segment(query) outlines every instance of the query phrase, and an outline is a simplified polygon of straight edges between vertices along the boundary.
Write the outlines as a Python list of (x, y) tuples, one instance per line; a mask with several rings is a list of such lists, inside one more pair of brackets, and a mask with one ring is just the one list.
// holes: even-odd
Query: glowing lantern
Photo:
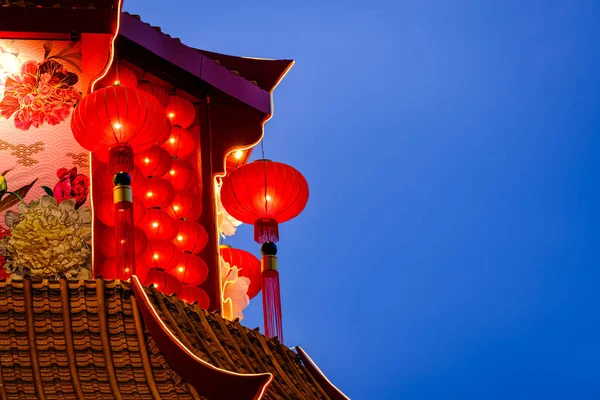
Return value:
[(156, 289), (166, 294), (172, 294), (177, 292), (181, 290), (181, 284), (179, 280), (174, 276), (163, 271), (159, 269), (150, 269), (147, 275), (143, 282), (144, 286), (149, 286), (153, 285)]
[(194, 106), (191, 102), (176, 95), (169, 95), (167, 106), (165, 107), (166, 115), (171, 121), (173, 125), (179, 126), (185, 129), (189, 128), (195, 122), (196, 111)]
[(177, 264), (179, 257), (179, 253), (173, 244), (168, 241), (152, 239), (148, 243), (147, 250), (138, 258), (138, 265), (140, 265), (147, 269), (156, 268), (162, 269), (168, 271), (174, 268)]
[(190, 304), (196, 303), (199, 307), (204, 309), (208, 309), (210, 305), (210, 299), (205, 291), (197, 287), (186, 284), (182, 284), (180, 290), (176, 294), (179, 299), (185, 301)]
[[(116, 234), (114, 227), (108, 227), (101, 233), (102, 240), (98, 241), (97, 244), (101, 253), (107, 257), (116, 257), (118, 254)], [(146, 249), (148, 241), (147, 236), (140, 228), (134, 227), (133, 230), (134, 253), (135, 257), (141, 255)], [(119, 243), (119, 245), (124, 246), (127, 244), (125, 243)]]
[(172, 240), (177, 234), (178, 229), (177, 222), (170, 217), (167, 213), (159, 209), (148, 209), (144, 218), (140, 224), (141, 227), (150, 239)]
[(166, 208), (166, 212), (175, 219), (197, 220), (202, 212), (202, 205), (200, 197), (195, 193), (188, 191), (177, 192), (174, 197), (170, 206)]
[(122, 86), (130, 88), (136, 88), (138, 84), (137, 76), (133, 70), (127, 67), (120, 65), (113, 67), (102, 80), (98, 82), (96, 87), (99, 88), (111, 86)]
[(158, 177), (167, 173), (170, 169), (172, 162), (172, 158), (168, 151), (159, 146), (154, 146), (140, 153), (135, 156), (135, 162), (144, 176), (147, 177)]
[[(102, 223), (113, 228), (115, 226), (116, 222), (115, 218), (114, 201), (112, 196), (104, 195), (96, 202), (95, 209), (95, 214)], [(133, 199), (133, 208), (134, 224), (137, 225), (143, 220), (146, 210), (146, 208), (142, 202), (138, 197), (134, 196)]]
[(167, 107), (166, 106), (168, 102), (169, 96), (166, 90), (163, 86), (147, 81), (142, 80), (138, 82), (137, 88), (146, 92), (150, 94), (156, 98), (163, 107)]
[(164, 208), (170, 206), (175, 195), (172, 185), (167, 180), (159, 178), (149, 178), (138, 181), (134, 188), (141, 197), (144, 205), (148, 208)]
[(184, 158), (193, 153), (196, 149), (195, 141), (191, 133), (187, 130), (177, 126), (173, 126), (170, 136), (162, 145), (163, 148), (167, 150), (170, 155), (174, 158)]
[(178, 222), (178, 231), (177, 235), (173, 240), (174, 245), (180, 250), (194, 254), (201, 252), (206, 246), (208, 242), (208, 235), (205, 229), (197, 222), (187, 220)]
[(187, 162), (182, 160), (177, 159), (173, 161), (170, 170), (163, 177), (169, 181), (173, 186), (176, 191), (182, 191), (190, 189), (193, 186), (195, 178), (195, 172), (191, 164)]
[(177, 265), (171, 272), (180, 282), (195, 286), (202, 284), (206, 279), (208, 275), (208, 266), (201, 258), (195, 255), (187, 253), (181, 253)]
[(304, 177), (295, 169), (285, 164), (266, 160), (259, 160), (252, 163), (241, 166), (224, 177), (220, 192), (221, 202), (226, 211), (235, 219), (250, 224), (254, 224), (254, 240), (262, 244), (261, 249), (262, 256), (261, 260), (264, 322), (265, 334), (270, 337), (278, 336), (279, 340), (283, 340), (279, 276), (276, 257), (277, 247), (274, 242), (279, 240), (278, 224), (288, 221), (301, 213), (307, 204), (309, 193), (308, 185)]
[(230, 264), (231, 267), (237, 267), (239, 276), (247, 277), (250, 281), (250, 285), (247, 294), (250, 299), (254, 298), (261, 290), (262, 283), (261, 270), (261, 263), (259, 259), (249, 252), (226, 245), (220, 245), (220, 254), (224, 261)]

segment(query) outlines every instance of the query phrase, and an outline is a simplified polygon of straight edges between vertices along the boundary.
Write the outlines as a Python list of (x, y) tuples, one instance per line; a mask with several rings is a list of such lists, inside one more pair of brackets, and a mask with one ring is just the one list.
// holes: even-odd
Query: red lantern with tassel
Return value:
[(261, 263), (259, 259), (249, 252), (226, 245), (220, 245), (220, 255), (232, 267), (237, 267), (239, 276), (247, 277), (250, 281), (250, 285), (247, 294), (250, 299), (254, 298), (261, 290), (262, 285), (261, 270)]
[(255, 241), (262, 244), (261, 249), (262, 257), (261, 261), (264, 321), (266, 335), (270, 337), (277, 336), (282, 343), (283, 338), (280, 295), (279, 290), (279, 275), (277, 265), (277, 248), (275, 244), (279, 239), (278, 224), (288, 221), (301, 213), (307, 204), (309, 193), (308, 185), (304, 177), (295, 169), (285, 164), (266, 160), (260, 160), (239, 167), (223, 178), (223, 182), (220, 194), (223, 206), (231, 216), (242, 222), (255, 225)]
[(195, 286), (202, 284), (206, 279), (208, 275), (208, 266), (201, 258), (195, 255), (187, 253), (181, 253), (176, 267), (171, 272), (174, 276), (178, 278), (180, 282)]
[(185, 129), (189, 128), (195, 120), (196, 110), (193, 104), (189, 101), (179, 96), (173, 94), (169, 96), (168, 102), (165, 108), (166, 114), (171, 121), (173, 125), (179, 126)]
[(169, 136), (171, 127), (169, 120), (165, 117), (163, 108), (155, 98), (145, 92), (123, 86), (111, 86), (96, 91), (84, 97), (72, 114), (71, 125), (73, 135), (77, 142), (89, 151), (104, 153), (108, 148), (109, 158), (109, 168), (114, 177), (113, 181), (115, 185), (113, 192), (115, 215), (116, 246), (118, 251), (120, 274), (129, 269), (135, 275), (135, 265), (133, 224), (133, 199), (130, 173), (134, 167), (133, 154), (144, 150), (157, 143), (161, 143)]
[(139, 182), (135, 186), (135, 188), (139, 193), (146, 208), (166, 208), (172, 204), (175, 193), (171, 184), (167, 180), (159, 178), (148, 178), (137, 181)]
[(148, 81), (143, 80), (138, 82), (137, 88), (146, 92), (150, 94), (157, 99), (162, 106), (166, 107), (169, 99), (169, 95), (164, 87), (158, 84)]
[(179, 299), (184, 301), (190, 304), (196, 303), (199, 307), (204, 309), (208, 309), (210, 305), (210, 299), (205, 291), (197, 287), (190, 285), (186, 284), (182, 284), (180, 291), (176, 294)]
[(166, 212), (175, 219), (180, 220), (182, 219), (196, 221), (202, 213), (202, 207), (201, 198), (196, 193), (188, 191), (184, 191), (182, 192), (176, 192), (175, 196), (170, 206), (166, 207)]
[(171, 133), (169, 137), (162, 146), (174, 158), (184, 158), (192, 154), (196, 149), (195, 141), (191, 133), (187, 130), (177, 126), (173, 126)]
[(178, 221), (178, 233), (173, 242), (176, 247), (181, 251), (190, 252), (188, 253), (196, 254), (200, 253), (206, 246), (208, 242), (208, 235), (205, 229), (198, 223), (194, 221)]
[(170, 169), (172, 162), (172, 158), (168, 151), (157, 145), (135, 155), (135, 163), (140, 169), (142, 173), (145, 177), (159, 177), (167, 173)]
[(162, 270), (158, 269), (150, 269), (146, 277), (143, 282), (143, 286), (148, 286), (152, 285), (158, 290), (166, 294), (172, 294), (181, 291), (181, 282), (174, 276)]

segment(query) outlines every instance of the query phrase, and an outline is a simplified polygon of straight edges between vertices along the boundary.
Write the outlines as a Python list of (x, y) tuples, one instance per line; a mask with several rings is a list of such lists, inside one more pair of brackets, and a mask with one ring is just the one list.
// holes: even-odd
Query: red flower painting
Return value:
[(55, 186), (53, 190), (53, 197), (60, 203), (65, 200), (71, 199), (75, 199), (76, 203), (75, 207), (76, 209), (80, 207), (86, 202), (89, 192), (89, 178), (86, 176), (81, 174), (77, 174), (77, 168), (75, 167), (69, 170), (65, 168), (61, 168), (57, 171), (57, 175), (60, 181)]
[(44, 124), (56, 125), (66, 119), (70, 114), (71, 109), (81, 100), (81, 95), (73, 87), (78, 81), (78, 76), (74, 73), (69, 71), (60, 63), (51, 59), (47, 59), (42, 62), (28, 61), (22, 65), (20, 74), (13, 74), (6, 79), (4, 96), (0, 103), (0, 115), (8, 119), (14, 115), (14, 122), (16, 129), (27, 130), (32, 126), (38, 128)]

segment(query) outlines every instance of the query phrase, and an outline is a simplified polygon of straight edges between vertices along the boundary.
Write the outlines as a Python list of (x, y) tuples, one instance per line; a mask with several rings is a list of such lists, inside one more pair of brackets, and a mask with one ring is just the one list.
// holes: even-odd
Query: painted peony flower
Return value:
[(55, 186), (53, 190), (53, 194), (58, 203), (62, 202), (69, 199), (75, 199), (76, 201), (75, 208), (77, 209), (83, 205), (86, 201), (89, 193), (89, 178), (86, 176), (81, 174), (77, 174), (77, 168), (75, 167), (69, 170), (65, 168), (60, 168), (57, 172), (57, 177), (59, 178), (59, 182)]
[(35, 277), (51, 278), (63, 273), (70, 277), (87, 278), (90, 272), (85, 268), (92, 252), (88, 243), (91, 238), (91, 212), (89, 208), (85, 207), (75, 210), (75, 199), (66, 200), (59, 204), (55, 199), (49, 196), (44, 196), (38, 200), (32, 202), (28, 205), (22, 202), (18, 207), (20, 214), (8, 210), (5, 216), (6, 224), (10, 229), (10, 235), (0, 239), (0, 251), (6, 258), (6, 270), (16, 276), (21, 276), (28, 274)]
[(3, 99), (0, 102), (0, 116), (8, 118), (14, 115), (14, 122), (16, 129), (27, 130), (32, 126), (38, 128), (45, 123), (56, 125), (66, 119), (77, 102), (81, 100), (81, 95), (73, 87), (78, 81), (78, 77), (75, 73), (69, 72), (58, 61), (47, 59), (40, 63), (33, 61), (26, 62), (22, 65), (20, 74), (13, 74), (6, 79)]

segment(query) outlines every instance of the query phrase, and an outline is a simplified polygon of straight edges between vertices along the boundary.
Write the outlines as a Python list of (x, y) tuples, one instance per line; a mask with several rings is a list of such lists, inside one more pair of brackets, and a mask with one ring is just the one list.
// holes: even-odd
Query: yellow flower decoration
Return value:
[(49, 196), (45, 196), (36, 201), (32, 201), (29, 205), (22, 203), (18, 206), (19, 213), (8, 211), (5, 217), (7, 226), (11, 229), (10, 235), (0, 240), (0, 250), (7, 258), (7, 270), (18, 275), (28, 274), (33, 277), (48, 278), (55, 277), (61, 273), (71, 277), (79, 275), (84, 269), (90, 258), (91, 252), (89, 242), (91, 238), (91, 210), (85, 206), (75, 210), (75, 200), (67, 200), (57, 204), (57, 200)]

